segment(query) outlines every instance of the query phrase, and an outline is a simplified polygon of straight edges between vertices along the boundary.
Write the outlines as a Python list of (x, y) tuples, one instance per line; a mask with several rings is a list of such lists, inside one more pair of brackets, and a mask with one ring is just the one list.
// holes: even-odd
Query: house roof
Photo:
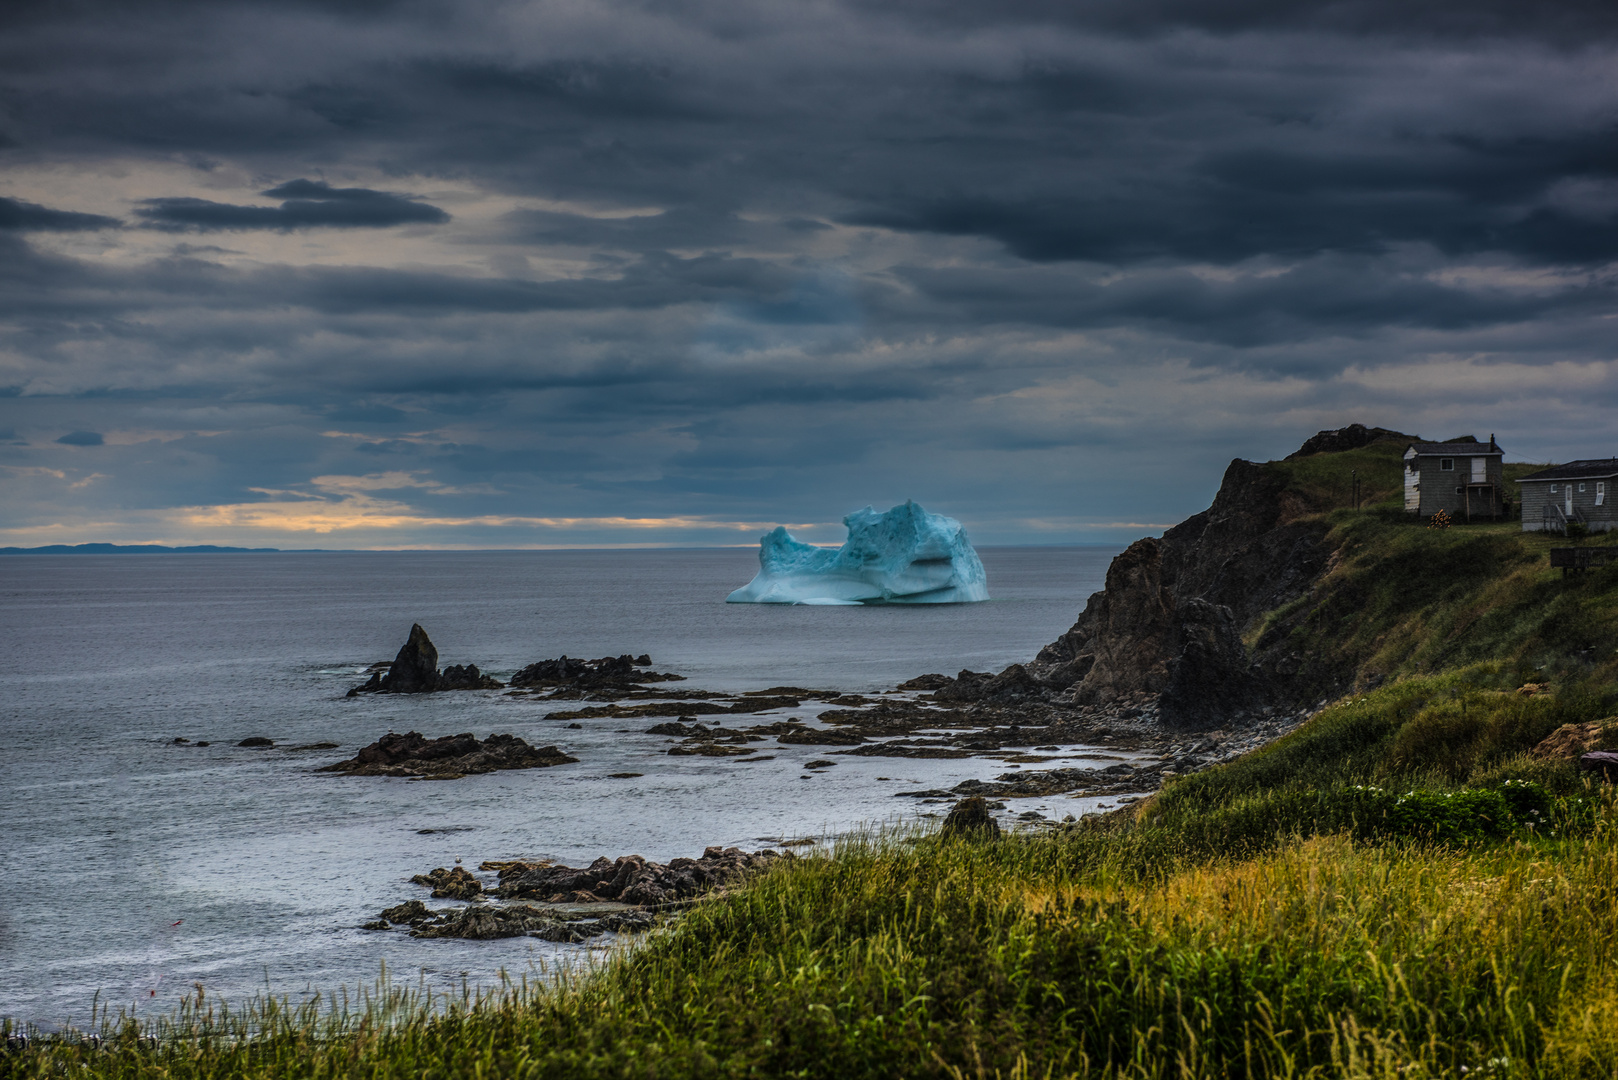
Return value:
[(1496, 444), (1471, 441), (1462, 442), (1414, 442), (1407, 448), (1406, 457), (1413, 450), (1417, 456), (1503, 456), (1503, 450)]
[(1618, 458), (1606, 459), (1582, 459), (1559, 465), (1520, 478), (1515, 482), (1545, 481), (1567, 479), (1607, 478), (1618, 475)]

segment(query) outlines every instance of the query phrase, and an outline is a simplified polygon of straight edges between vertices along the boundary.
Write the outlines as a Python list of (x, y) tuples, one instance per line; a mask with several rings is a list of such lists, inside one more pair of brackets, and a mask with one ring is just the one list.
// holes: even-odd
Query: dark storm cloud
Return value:
[(104, 445), (104, 438), (102, 434), (97, 432), (80, 430), (71, 432), (56, 439), (55, 443), (72, 446), (87, 447)]
[[(895, 271), (938, 305), (975, 324), (1010, 323), (1074, 327), (1153, 327), (1178, 336), (1235, 346), (1252, 346), (1312, 340), (1326, 334), (1354, 336), (1400, 327), (1462, 331), (1551, 318), (1602, 317), (1618, 303), (1614, 282), (1584, 282), (1531, 294), (1435, 281), (1428, 276), (1431, 262), (1402, 269), (1370, 257), (1337, 255), (1308, 260), (1282, 269), (1221, 279), (1171, 267), (1152, 268), (1123, 277), (1100, 280), (1095, 272), (1059, 274), (1022, 269), (907, 268)], [(917, 317), (938, 317), (927, 309)]]
[(861, 0), (860, 6), (872, 11), (903, 11), (917, 18), (946, 24), (978, 26), (1009, 23), (1045, 23), (1144, 35), (1160, 34), (1171, 28), (1191, 28), (1222, 34), (1281, 28), (1374, 36), (1397, 34), (1451, 37), (1534, 37), (1575, 45), (1597, 38), (1618, 36), (1618, 12), (1600, 0), (1555, 0), (1529, 5), (1513, 0), (1436, 0), (1415, 5), (1396, 0), (1146, 0), (1124, 3), (1113, 0), (1009, 0), (991, 5), (965, 0)]
[[(0, 307), (0, 422), (18, 435), (0, 454), (8, 521), (64, 521), (69, 508), (170, 507), (322, 495), (312, 478), (389, 473), (388, 501), (488, 513), (834, 518), (862, 502), (940, 492), (947, 510), (992, 521), (1094, 513), (1125, 520), (1168, 520), (1199, 507), (1230, 456), (1285, 452), (1316, 427), (1357, 419), (1425, 431), (1494, 429), (1528, 454), (1561, 430), (1608, 438), (1618, 249), (1617, 8), (1587, 2), (1087, 0), (839, 0), (813, 5), (608, 0), (598, 3), (72, 1), (0, 11), (0, 180)], [(234, 232), (228, 247), (177, 243), (159, 232)], [(105, 433), (93, 454), (54, 441), (77, 428)]]
[(844, 217), (846, 223), (994, 239), (1025, 260), (1127, 262), (1164, 258), (1231, 263), (1261, 255), (1310, 256), (1324, 251), (1381, 252), (1401, 244), (1429, 243), (1454, 256), (1496, 252), (1539, 263), (1596, 263), (1618, 258), (1618, 208), (1579, 216), (1542, 202), (1559, 183), (1618, 183), (1618, 126), (1565, 138), (1463, 139), (1456, 137), (1409, 139), (1400, 148), (1327, 146), (1305, 153), (1311, 138), (1274, 138), (1274, 144), (1196, 154), (1170, 175), (1153, 177), (1138, 191), (1099, 190), (1088, 173), (1098, 163), (1047, 160), (1044, 180), (1017, 184), (1034, 191), (893, 195)]
[(224, 204), (189, 196), (146, 199), (134, 212), (154, 227), (202, 231), (267, 229), (288, 230), (317, 227), (374, 228), (410, 224), (435, 224), (450, 221), (450, 215), (441, 209), (408, 196), (362, 188), (331, 188), (326, 182), (301, 179), (284, 183), (260, 193), (268, 197), (285, 199), (277, 208)]
[(115, 219), (100, 215), (59, 210), (12, 198), (0, 197), (0, 230), (61, 232), (95, 230), (118, 227), (120, 223)]

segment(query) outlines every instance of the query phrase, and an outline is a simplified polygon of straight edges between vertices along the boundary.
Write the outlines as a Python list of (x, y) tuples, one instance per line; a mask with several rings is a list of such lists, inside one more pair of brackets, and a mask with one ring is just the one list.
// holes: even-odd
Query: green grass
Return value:
[[(1341, 511), (1326, 514), (1327, 541), (1337, 553), (1327, 574), (1311, 592), (1257, 620), (1244, 635), (1250, 647), (1263, 654), (1297, 654), (1305, 663), (1299, 681), (1324, 693), (1347, 684), (1367, 685), (1398, 676), (1438, 672), (1488, 660), (1558, 673), (1574, 668), (1609, 665), (1618, 639), (1618, 565), (1567, 578), (1549, 566), (1549, 550), (1568, 541), (1523, 531), (1513, 522), (1432, 530), (1413, 524), (1401, 511)], [(1618, 543), (1618, 534), (1609, 534), (1588, 544)]]
[(709, 900), (586, 976), (437, 1003), (399, 991), (296, 1009), (263, 1000), (235, 1013), (200, 995), (176, 1018), (151, 1032), (112, 1023), (100, 1048), (62, 1040), (0, 1059), (7, 1077), (613, 1077), (886, 1076), (991, 1077), (1461, 1076), (1460, 1066), (1514, 1076), (1612, 1076), (1618, 1057), (1606, 1015), (1618, 1002), (1618, 970), (1601, 945), (1618, 933), (1618, 805), (1563, 764), (1537, 762), (1521, 754), (1558, 723), (1587, 717), (1589, 697), (1573, 682), (1524, 696), (1509, 665), (1495, 663), (1398, 682), (1338, 703), (1283, 740), (1225, 766), (1173, 781), (1136, 815), (986, 843), (915, 833), (852, 837), (827, 856), (795, 860), (744, 888)]
[(1268, 467), (1286, 477), (1288, 491), (1295, 497), (1298, 510), (1304, 512), (1323, 512), (1352, 506), (1353, 483), (1356, 475), (1360, 483), (1361, 507), (1400, 507), (1403, 503), (1403, 455), (1407, 444), (1382, 441), (1356, 450), (1333, 454), (1317, 454), (1291, 461), (1270, 462)]
[(1609, 1075), (1616, 1062), (1604, 1012), (1618, 1001), (1618, 984), (1599, 944), (1618, 932), (1618, 853), (1611, 805), (1604, 804), (1578, 839), (1523, 839), (1474, 848), (1293, 837), (1245, 859), (1172, 858), (1144, 876), (1130, 866), (1131, 833), (1012, 838), (995, 843), (895, 837), (847, 841), (832, 857), (800, 860), (743, 891), (696, 906), (677, 927), (614, 959), (592, 977), (546, 989), (453, 1002), (435, 1015), (422, 1000), (400, 994), (342, 1014), (265, 1007), (233, 1017), (199, 1000), (149, 1045), (131, 1027), (98, 1050), (64, 1043), (5, 1059), (9, 1076), (235, 1077), (1133, 1076), (1450, 1075), (1495, 1065), (1512, 1075)]

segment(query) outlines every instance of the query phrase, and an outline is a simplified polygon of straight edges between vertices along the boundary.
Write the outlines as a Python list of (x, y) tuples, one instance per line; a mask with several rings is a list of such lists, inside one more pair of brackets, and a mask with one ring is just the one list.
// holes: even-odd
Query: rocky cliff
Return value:
[[(1238, 459), (1230, 462), (1212, 506), (1156, 538), (1140, 539), (1111, 562), (1102, 592), (1095, 593), (1072, 628), (1041, 651), (1034, 662), (993, 677), (1003, 682), (1015, 670), (1017, 682), (1038, 684), (1062, 703), (1154, 712), (1163, 724), (1192, 727), (1214, 725), (1272, 706), (1293, 706), (1320, 688), (1294, 684), (1298, 658), (1247, 650), (1242, 637), (1263, 615), (1308, 592), (1325, 571), (1333, 553), (1326, 541), (1328, 526), (1310, 492), (1293, 483), (1293, 472), (1275, 463), (1260, 464)], [(1362, 448), (1377, 443), (1406, 443), (1418, 437), (1355, 425), (1317, 434), (1287, 460)]]

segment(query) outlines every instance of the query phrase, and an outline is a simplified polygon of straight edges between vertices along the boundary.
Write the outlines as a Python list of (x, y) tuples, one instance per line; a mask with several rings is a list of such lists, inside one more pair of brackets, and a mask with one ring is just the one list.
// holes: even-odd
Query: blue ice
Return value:
[(869, 506), (843, 518), (849, 537), (840, 549), (832, 550), (800, 542), (779, 526), (761, 538), (760, 569), (752, 581), (728, 595), (727, 602), (820, 605), (965, 603), (989, 600), (984, 569), (959, 520), (928, 512), (910, 500), (881, 514)]

